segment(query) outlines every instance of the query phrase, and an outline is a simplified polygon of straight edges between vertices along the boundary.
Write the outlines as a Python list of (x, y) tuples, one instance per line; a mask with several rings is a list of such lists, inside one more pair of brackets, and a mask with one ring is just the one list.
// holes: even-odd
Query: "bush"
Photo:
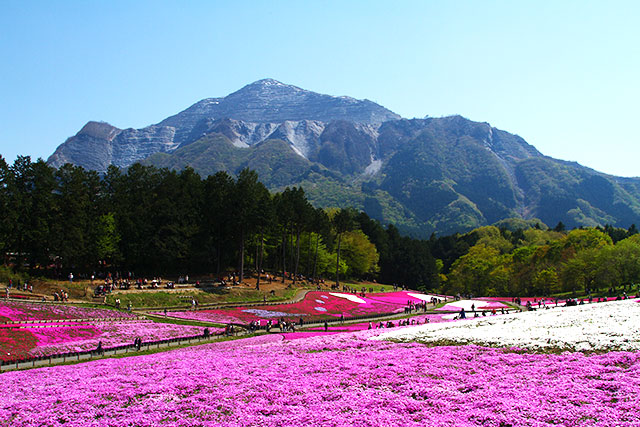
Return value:
[(26, 275), (14, 272), (10, 267), (2, 265), (4, 266), (0, 266), (0, 283), (8, 283), (10, 279), (14, 285), (25, 282), (29, 278)]

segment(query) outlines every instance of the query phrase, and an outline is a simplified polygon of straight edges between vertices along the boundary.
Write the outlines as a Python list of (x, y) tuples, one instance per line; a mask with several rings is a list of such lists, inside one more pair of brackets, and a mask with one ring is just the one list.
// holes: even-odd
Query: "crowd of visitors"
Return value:
[(69, 293), (62, 289), (58, 292), (57, 291), (53, 293), (53, 295), (54, 301), (67, 302), (69, 301)]

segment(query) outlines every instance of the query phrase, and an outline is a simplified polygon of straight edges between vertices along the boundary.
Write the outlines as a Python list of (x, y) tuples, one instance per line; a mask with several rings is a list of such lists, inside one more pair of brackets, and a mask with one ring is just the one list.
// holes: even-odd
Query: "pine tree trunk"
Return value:
[(244, 230), (241, 230), (240, 247), (240, 258), (239, 263), (240, 267), (239, 274), (239, 282), (242, 283), (244, 278), (244, 249), (245, 251), (244, 242)]
[(336, 273), (336, 287), (339, 287), (339, 264), (340, 258), (341, 238), (341, 233), (339, 233), (338, 236), (337, 258)]
[(314, 259), (313, 270), (313, 275), (312, 275), (314, 282), (316, 281), (317, 277), (317, 261), (319, 246), (319, 238), (320, 236), (318, 234), (316, 241), (316, 246)]
[(297, 278), (299, 265), (300, 251), (300, 228), (297, 228), (296, 233), (297, 231), (296, 240), (296, 251), (295, 264), (294, 273), (293, 284), (295, 285)]
[(310, 267), (311, 255), (311, 242), (312, 234), (310, 231), (308, 234), (307, 260), (306, 263), (306, 270), (305, 274), (308, 279), (310, 277), (310, 273), (311, 265)]
[(257, 274), (256, 290), (260, 290), (260, 280), (262, 268), (263, 254), (263, 245), (264, 241), (263, 236), (263, 231), (261, 227), (260, 234), (260, 241), (259, 258), (257, 272), (258, 276)]
[(257, 244), (256, 246), (255, 263), (255, 268), (258, 272), (259, 262), (259, 252), (260, 248)]
[(283, 285), (285, 283), (286, 271), (286, 228), (283, 232), (282, 241), (282, 281)]
[(294, 236), (293, 227), (291, 227), (290, 236), (290, 245), (291, 249), (289, 257), (289, 265), (292, 266), (294, 265), (294, 249), (293, 251), (294, 245)]
[(217, 257), (216, 263), (217, 261), (216, 269), (216, 273), (217, 277), (220, 277), (220, 272), (221, 256), (220, 252), (221, 248), (221, 244), (220, 240), (218, 240), (217, 245)]

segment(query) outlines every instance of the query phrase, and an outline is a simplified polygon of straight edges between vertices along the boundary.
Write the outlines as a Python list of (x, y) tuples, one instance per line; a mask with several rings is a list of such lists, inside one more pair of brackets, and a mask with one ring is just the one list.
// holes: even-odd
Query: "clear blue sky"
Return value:
[(315, 1), (56, 1), (0, 0), (0, 153), (11, 163), (18, 154), (47, 158), (57, 146), (91, 120), (102, 120), (122, 128), (140, 128), (160, 121), (203, 98), (226, 95), (258, 79), (269, 77), (316, 92), (370, 99), (407, 118), (459, 114), (520, 135), (546, 155), (583, 164), (600, 171), (621, 176), (639, 176), (640, 141), (638, 135), (640, 88), (640, 2), (634, 1)]

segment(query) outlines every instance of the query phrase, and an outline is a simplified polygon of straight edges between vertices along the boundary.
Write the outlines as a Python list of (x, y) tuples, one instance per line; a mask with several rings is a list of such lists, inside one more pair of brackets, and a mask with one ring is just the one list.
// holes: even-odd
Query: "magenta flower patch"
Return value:
[(1, 374), (4, 394), (0, 398), (0, 424), (16, 427), (37, 426), (283, 426), (384, 426), (397, 427), (452, 426), (632, 426), (640, 424), (640, 414), (637, 410), (637, 392), (640, 387), (640, 354), (632, 352), (614, 352), (590, 355), (571, 353), (556, 355), (534, 354), (472, 346), (432, 347), (419, 344), (368, 340), (370, 331), (286, 340), (277, 335), (194, 347), (146, 356), (102, 360), (69, 366), (62, 366)]
[(302, 301), (295, 303), (279, 305), (275, 308), (269, 305), (254, 307), (241, 307), (224, 309), (171, 312), (170, 316), (186, 319), (207, 321), (221, 323), (248, 323), (252, 321), (264, 321), (275, 318), (302, 317), (310, 321), (321, 321), (325, 319), (343, 316), (346, 319), (353, 317), (384, 313), (395, 313), (402, 312), (409, 303), (422, 303), (423, 299), (412, 296), (407, 292), (400, 292), (368, 294), (364, 297), (340, 292), (322, 292), (314, 291), (308, 293)]
[[(0, 361), (13, 360), (39, 356), (46, 356), (64, 353), (94, 350), (101, 341), (103, 348), (132, 344), (135, 338), (140, 338), (144, 342), (149, 342), (173, 338), (193, 336), (203, 334), (204, 327), (156, 323), (149, 321), (129, 321), (127, 322), (116, 322), (53, 324), (41, 324), (37, 325), (27, 324), (0, 327)], [(222, 333), (222, 329), (209, 328), (211, 334)]]
[(115, 310), (88, 308), (76, 306), (41, 303), (34, 303), (7, 301), (0, 301), (0, 322), (15, 321), (48, 320), (81, 319), (102, 319), (125, 318), (132, 318), (136, 315)]

